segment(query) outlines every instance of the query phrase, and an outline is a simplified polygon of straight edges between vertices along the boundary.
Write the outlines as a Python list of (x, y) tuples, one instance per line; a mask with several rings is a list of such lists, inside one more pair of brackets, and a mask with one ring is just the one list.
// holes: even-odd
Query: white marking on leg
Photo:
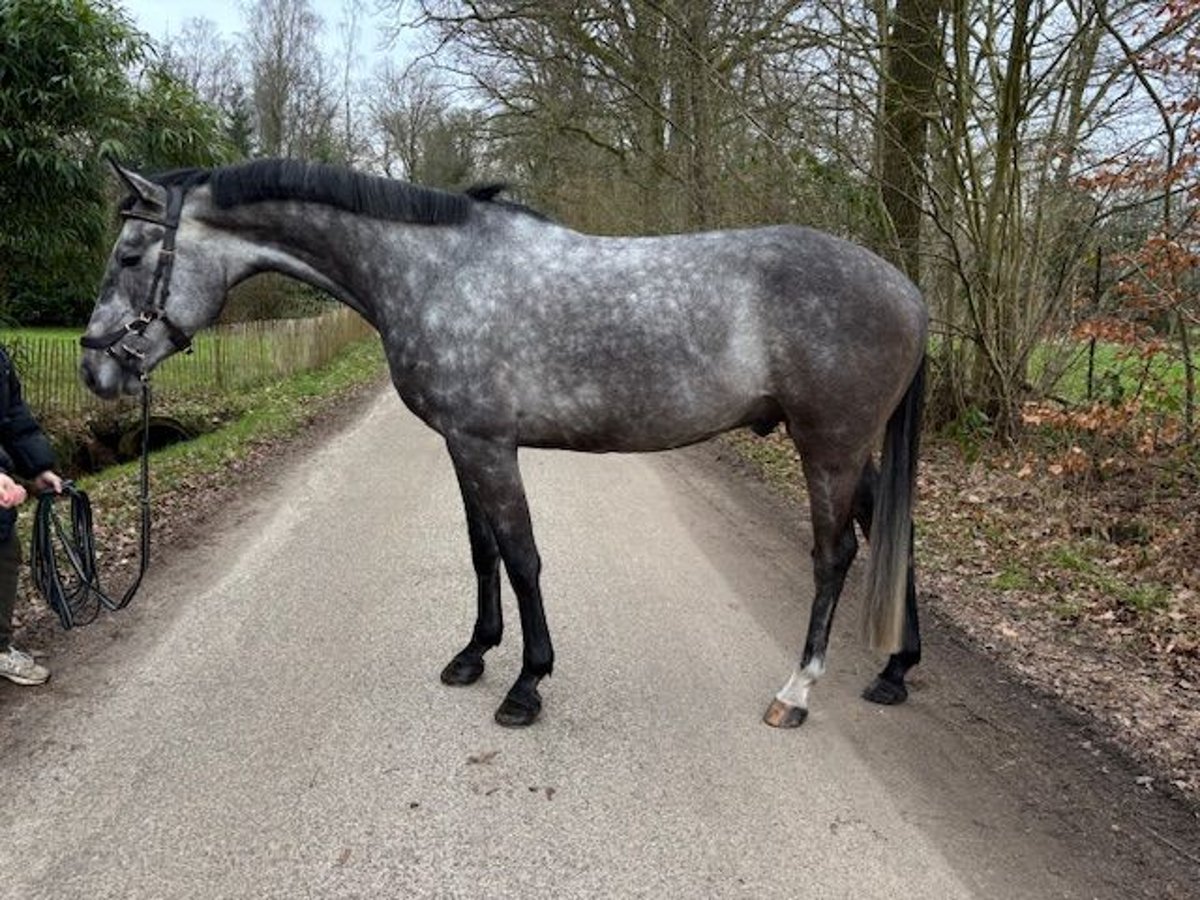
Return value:
[(777, 693), (776, 698), (781, 701), (790, 705), (806, 709), (809, 690), (823, 674), (825, 669), (823, 657), (813, 657), (803, 669), (797, 668), (782, 689)]

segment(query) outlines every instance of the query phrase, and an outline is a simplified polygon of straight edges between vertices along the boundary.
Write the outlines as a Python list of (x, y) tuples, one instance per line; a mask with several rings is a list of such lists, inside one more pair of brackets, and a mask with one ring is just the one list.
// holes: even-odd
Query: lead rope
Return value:
[[(128, 605), (138, 590), (149, 564), (150, 546), (149, 447), (150, 417), (150, 386), (148, 381), (142, 380), (142, 445), (139, 485), (140, 519), (140, 565), (134, 581), (119, 600), (115, 600), (101, 588), (96, 558), (91, 505), (87, 493), (69, 481), (63, 483), (63, 492), (69, 499), (69, 526), (63, 522), (55, 503), (56, 495), (52, 490), (41, 493), (38, 498), (33, 529), (30, 565), (35, 586), (50, 607), (58, 616), (65, 629), (88, 624), (96, 619), (102, 607), (114, 612)], [(60, 559), (66, 559), (67, 567), (60, 567)]]

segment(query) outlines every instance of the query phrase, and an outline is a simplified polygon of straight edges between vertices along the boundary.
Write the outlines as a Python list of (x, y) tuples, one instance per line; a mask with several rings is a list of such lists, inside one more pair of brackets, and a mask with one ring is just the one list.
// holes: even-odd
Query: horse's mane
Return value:
[(152, 180), (164, 186), (180, 186), (186, 189), (207, 184), (218, 207), (225, 208), (271, 200), (293, 200), (317, 203), (372, 217), (416, 224), (460, 224), (467, 219), (474, 204), (485, 203), (540, 217), (534, 210), (498, 197), (505, 185), (491, 184), (472, 188), (460, 193), (425, 187), (403, 181), (361, 173), (334, 165), (288, 159), (260, 159), (213, 169), (180, 169), (152, 176)]

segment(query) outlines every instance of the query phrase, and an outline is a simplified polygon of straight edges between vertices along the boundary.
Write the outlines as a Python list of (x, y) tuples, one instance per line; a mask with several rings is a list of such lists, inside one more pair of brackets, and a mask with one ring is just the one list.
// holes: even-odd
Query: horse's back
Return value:
[(886, 344), (914, 347), (914, 323), (913, 288), (891, 267), (861, 248), (808, 229), (785, 226), (643, 238), (593, 237), (538, 221), (517, 219), (510, 234), (492, 234), (482, 255), (448, 282), (445, 294), (430, 299), (425, 341), (443, 383), (437, 392), (445, 415), (509, 431), (520, 444), (593, 450), (652, 450), (694, 442), (743, 424), (766, 425), (785, 414), (805, 417), (821, 393), (836, 405), (839, 393), (858, 392), (863, 381), (887, 381)]

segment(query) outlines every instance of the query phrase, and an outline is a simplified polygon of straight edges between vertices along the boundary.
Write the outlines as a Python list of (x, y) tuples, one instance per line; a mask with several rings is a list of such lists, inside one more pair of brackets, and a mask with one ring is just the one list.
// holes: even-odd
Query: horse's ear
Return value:
[(166, 203), (166, 192), (163, 187), (122, 166), (111, 156), (106, 156), (108, 161), (117, 175), (133, 195), (137, 197), (143, 203), (165, 207)]

